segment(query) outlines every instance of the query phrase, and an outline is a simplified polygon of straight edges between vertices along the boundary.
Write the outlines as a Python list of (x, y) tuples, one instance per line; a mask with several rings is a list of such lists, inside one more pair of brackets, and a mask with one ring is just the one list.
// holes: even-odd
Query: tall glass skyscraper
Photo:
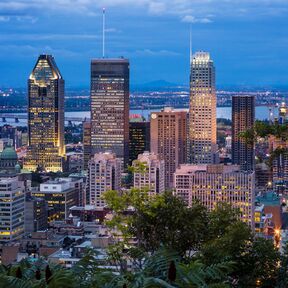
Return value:
[(121, 58), (117, 59), (104, 59), (96, 59), (91, 61), (91, 149), (93, 154), (110, 150), (117, 155), (115, 157), (122, 159), (122, 165), (124, 168), (128, 164), (129, 158), (129, 60)]
[(64, 133), (64, 81), (52, 55), (40, 55), (28, 81), (28, 145), (29, 145), (26, 157), (24, 161), (24, 168), (33, 171), (37, 170), (57, 172), (63, 170), (63, 162), (65, 154)]
[(215, 79), (215, 70), (214, 65), (209, 53), (203, 52), (198, 52), (193, 55), (191, 62), (190, 87), (189, 127), (189, 135), (188, 162), (195, 164), (205, 164), (214, 163), (217, 149), (216, 136), (216, 102)]
[(233, 164), (240, 165), (242, 171), (251, 171), (255, 170), (255, 158), (254, 143), (246, 143), (246, 140), (240, 137), (240, 133), (252, 128), (254, 124), (255, 118), (255, 100), (254, 96), (248, 96), (243, 95), (239, 96), (233, 96), (232, 99), (232, 160)]

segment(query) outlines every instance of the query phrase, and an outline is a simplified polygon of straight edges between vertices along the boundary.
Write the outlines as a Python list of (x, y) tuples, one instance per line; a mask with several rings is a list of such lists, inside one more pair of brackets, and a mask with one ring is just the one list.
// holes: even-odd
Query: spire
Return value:
[(102, 56), (104, 59), (105, 55), (105, 8), (103, 8), (102, 25), (102, 30), (103, 28), (102, 33)]
[(190, 25), (190, 40), (189, 38), (190, 46), (190, 53), (189, 51), (190, 55), (190, 66), (192, 62), (192, 34), (191, 23)]

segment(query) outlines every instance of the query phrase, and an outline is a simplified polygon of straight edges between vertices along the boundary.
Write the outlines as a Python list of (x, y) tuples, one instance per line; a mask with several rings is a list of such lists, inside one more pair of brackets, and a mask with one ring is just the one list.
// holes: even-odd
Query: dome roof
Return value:
[(18, 158), (16, 151), (11, 147), (6, 147), (2, 152), (0, 155), (0, 159), (3, 160), (17, 160)]

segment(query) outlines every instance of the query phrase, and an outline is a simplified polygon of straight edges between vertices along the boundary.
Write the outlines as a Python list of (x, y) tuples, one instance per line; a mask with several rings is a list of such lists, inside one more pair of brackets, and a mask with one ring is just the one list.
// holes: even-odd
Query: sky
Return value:
[(0, 87), (26, 87), (27, 80), (39, 54), (46, 53), (53, 55), (68, 87), (89, 87), (90, 59), (102, 56), (102, 7), (106, 8), (106, 57), (122, 56), (130, 60), (131, 84), (136, 85), (158, 80), (163, 80), (174, 83), (188, 85), (189, 79), (189, 31), (191, 26), (192, 36), (192, 51), (208, 51), (215, 63), (217, 86), (237, 86), (241, 85), (258, 86), (288, 86), (288, 0), (105, 0), (0, 0)]

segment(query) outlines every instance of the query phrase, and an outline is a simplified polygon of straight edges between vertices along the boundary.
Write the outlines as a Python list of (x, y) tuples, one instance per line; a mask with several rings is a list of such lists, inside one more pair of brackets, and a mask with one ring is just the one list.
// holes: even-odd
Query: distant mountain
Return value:
[(169, 89), (173, 89), (181, 87), (184, 87), (184, 85), (182, 85), (166, 81), (167, 80), (156, 80), (154, 81), (153, 81), (141, 84), (137, 84), (131, 85), (132, 90), (152, 90), (150, 89), (157, 90), (161, 90), (169, 88)]

